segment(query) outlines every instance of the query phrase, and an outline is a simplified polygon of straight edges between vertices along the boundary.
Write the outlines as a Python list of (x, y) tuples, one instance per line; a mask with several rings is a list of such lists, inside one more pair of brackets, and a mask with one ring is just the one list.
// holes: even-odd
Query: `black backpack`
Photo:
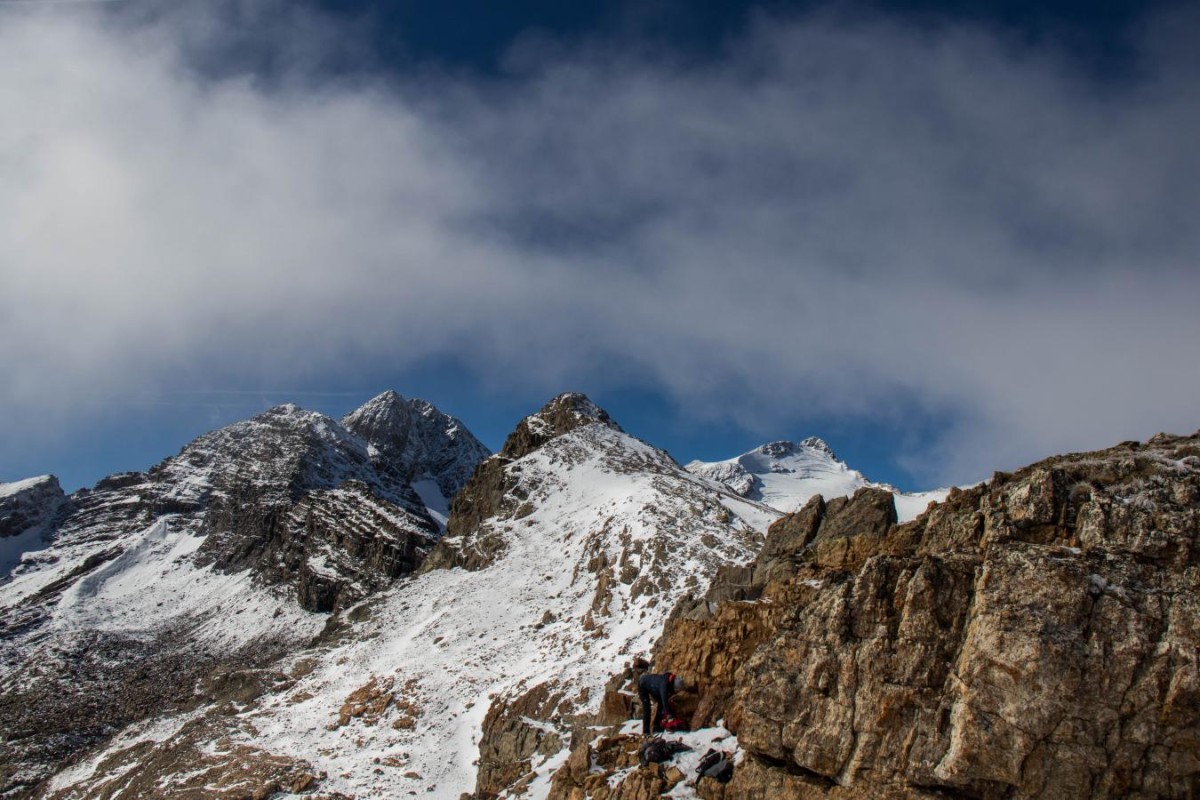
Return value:
[(661, 763), (670, 759), (678, 752), (689, 750), (688, 746), (676, 741), (670, 741), (657, 737), (644, 741), (639, 748), (639, 761), (643, 766), (652, 763)]
[(734, 767), (733, 762), (726, 753), (711, 748), (702, 758), (697, 769), (698, 777), (711, 777), (721, 783), (728, 783), (732, 778)]

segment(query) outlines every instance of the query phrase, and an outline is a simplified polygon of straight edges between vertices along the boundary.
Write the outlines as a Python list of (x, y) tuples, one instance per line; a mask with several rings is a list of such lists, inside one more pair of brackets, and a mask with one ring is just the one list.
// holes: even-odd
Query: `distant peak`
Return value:
[(383, 392), (368, 402), (368, 404), (387, 404), (404, 402), (404, 397), (394, 390), (389, 389)]
[(566, 392), (556, 396), (537, 412), (523, 419), (509, 436), (499, 454), (510, 459), (521, 458), (552, 439), (589, 424), (600, 423), (619, 431), (620, 427), (605, 410), (598, 406), (582, 393)]
[(356, 414), (385, 411), (391, 409), (402, 406), (407, 406), (408, 402), (404, 397), (394, 390), (387, 390), (367, 401), (355, 411), (351, 413)]
[(490, 455), (490, 451), (472, 435), (461, 422), (422, 399), (405, 397), (392, 389), (376, 396), (343, 418), (342, 425), (353, 434), (365, 440), (373, 449), (373, 458), (388, 463), (389, 468), (411, 481), (420, 479), (426, 473), (432, 475), (444, 497), (448, 498), (458, 491), (478, 462)]

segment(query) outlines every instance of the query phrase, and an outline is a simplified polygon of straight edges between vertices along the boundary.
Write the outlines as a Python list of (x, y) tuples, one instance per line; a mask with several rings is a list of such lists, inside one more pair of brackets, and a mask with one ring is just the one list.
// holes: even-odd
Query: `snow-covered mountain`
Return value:
[(799, 510), (814, 496), (820, 495), (827, 499), (849, 496), (862, 487), (883, 488), (893, 493), (898, 519), (903, 522), (916, 518), (931, 502), (943, 500), (949, 490), (936, 490), (919, 493), (902, 493), (887, 485), (873, 482), (838, 459), (832, 449), (822, 439), (811, 437), (799, 442), (779, 441), (763, 445), (737, 457), (717, 462), (693, 461), (686, 466), (689, 471), (724, 484), (740, 495), (761, 502), (787, 514)]
[[(486, 794), (521, 781), (543, 796), (551, 771), (562, 763), (580, 714), (597, 711), (609, 676), (633, 656), (647, 653), (677, 599), (702, 593), (718, 566), (749, 560), (778, 512), (682, 468), (664, 452), (626, 434), (601, 410), (581, 395), (562, 395), (518, 425), (500, 453), (484, 462), (453, 502), (447, 532), (420, 573), (399, 582), (334, 619), (313, 646), (285, 655), (232, 704), (211, 702), (166, 711), (123, 731), (90, 759), (55, 776), (52, 796), (171, 796), (201, 785), (214, 797), (230, 785), (291, 791), (316, 787), (330, 797), (426, 797), (453, 800), (478, 788)], [(479, 751), (485, 730), (492, 748)]]
[[(305, 644), (325, 628), (329, 611), (349, 606), (416, 568), (435, 543), (441, 528), (407, 476), (456, 476), (469, 473), (484, 453), (460, 422), (422, 405), (413, 451), (398, 442), (364, 439), (328, 417), (287, 405), (202, 436), (149, 471), (114, 475), (65, 499), (52, 479), (5, 484), (0, 510), (15, 539), (49, 545), (26, 551), (0, 589), (0, 735), (18, 743), (0, 763), (0, 794), (36, 785), (51, 765), (106, 738), (122, 726), (180, 704), (195, 703), (190, 687), (241, 668), (258, 668)], [(373, 421), (375, 431), (396, 430), (412, 406), (387, 393), (350, 416)], [(439, 425), (449, 447), (436, 453)]]

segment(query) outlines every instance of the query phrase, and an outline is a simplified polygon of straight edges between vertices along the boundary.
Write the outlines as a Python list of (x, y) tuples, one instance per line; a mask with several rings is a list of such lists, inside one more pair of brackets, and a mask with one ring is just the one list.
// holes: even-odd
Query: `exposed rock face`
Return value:
[(57, 479), (53, 476), (43, 476), (13, 483), (0, 483), (0, 582), (4, 581), (11, 569), (19, 562), (22, 551), (38, 549), (48, 544), (53, 532), (54, 523), (66, 503), (66, 497)]
[(18, 536), (33, 528), (44, 529), (49, 527), (66, 497), (56, 477), (43, 476), (24, 481), (0, 484), (0, 539)]
[(711, 798), (989, 798), (1195, 797), (1200, 785), (1200, 437), (1160, 436), (1145, 445), (1129, 443), (1107, 451), (1053, 458), (967, 491), (958, 491), (913, 524), (890, 525), (881, 498), (866, 489), (842, 503), (817, 501), (774, 524), (755, 563), (722, 571), (705, 597), (678, 605), (656, 649), (656, 663), (693, 677), (703, 689), (691, 722), (698, 727), (725, 720), (746, 756), (729, 785), (700, 784), (700, 796)]
[(499, 454), (503, 458), (511, 460), (519, 459), (551, 440), (586, 425), (601, 424), (617, 431), (622, 430), (604, 409), (600, 408), (584, 395), (579, 393), (564, 393), (555, 397), (538, 412), (523, 419), (507, 438)]
[(440, 411), (426, 401), (404, 397), (393, 391), (388, 391), (371, 400), (342, 420), (343, 426), (370, 444), (372, 460), (376, 465), (397, 473), (402, 480), (411, 483), (426, 479), (435, 483), (444, 498), (452, 498), (469, 479), (477, 464), (491, 455), (489, 450), (458, 420)]

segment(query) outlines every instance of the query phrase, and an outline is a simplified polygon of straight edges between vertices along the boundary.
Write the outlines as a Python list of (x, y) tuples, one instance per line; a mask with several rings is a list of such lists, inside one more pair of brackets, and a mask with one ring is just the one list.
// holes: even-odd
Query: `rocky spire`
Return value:
[(555, 397), (536, 413), (523, 419), (506, 440), (500, 452), (501, 457), (515, 460), (526, 455), (552, 439), (588, 424), (599, 423), (619, 431), (620, 427), (607, 412), (599, 407), (582, 393), (566, 392)]

